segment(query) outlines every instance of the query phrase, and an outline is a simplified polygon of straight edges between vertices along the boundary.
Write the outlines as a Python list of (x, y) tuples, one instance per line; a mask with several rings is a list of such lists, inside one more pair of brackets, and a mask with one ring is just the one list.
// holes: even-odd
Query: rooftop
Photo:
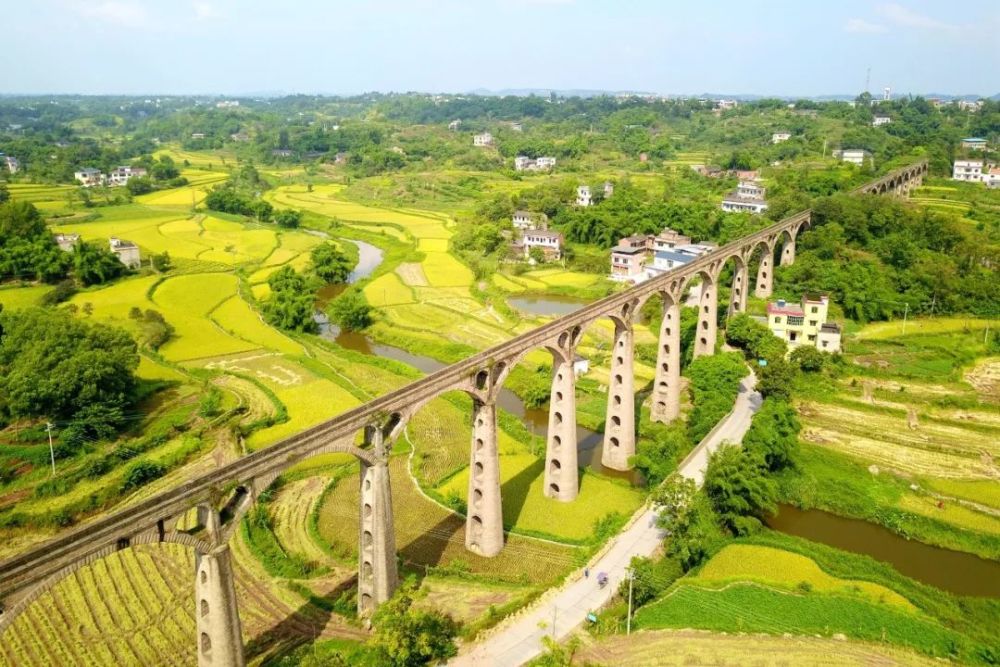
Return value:
[(655, 251), (655, 258), (658, 259), (671, 260), (676, 262), (685, 263), (692, 261), (693, 257), (691, 254), (682, 252), (670, 251)]
[(641, 253), (645, 253), (645, 248), (641, 247), (616, 246), (612, 248), (612, 252), (616, 254), (620, 254), (633, 255)]
[(769, 315), (779, 315), (804, 316), (804, 312), (798, 304), (786, 304), (782, 305), (778, 303), (769, 302), (767, 305), (767, 311)]

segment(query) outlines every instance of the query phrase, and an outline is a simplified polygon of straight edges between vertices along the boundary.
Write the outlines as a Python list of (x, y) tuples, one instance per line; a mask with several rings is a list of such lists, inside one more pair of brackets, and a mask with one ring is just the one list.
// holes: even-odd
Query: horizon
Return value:
[(866, 89), (878, 98), (886, 85), (896, 95), (992, 96), (1000, 93), (1000, 73), (979, 63), (990, 62), (992, 37), (1000, 31), (1000, 9), (982, 0), (964, 5), (958, 18), (931, 1), (873, 2), (851, 0), (832, 7), (750, 1), (669, 8), (648, 0), (613, 9), (592, 0), (488, 0), (478, 3), (385, 0), (330, 4), (309, 0), (279, 7), (261, 0), (189, 0), (176, 3), (133, 0), (39, 0), (7, 8), (10, 32), (0, 63), (6, 70), (0, 93), (7, 96), (84, 95), (286, 96), (291, 95), (353, 96), (375, 91), (466, 95), (478, 90), (633, 91), (672, 96), (704, 96), (708, 90), (730, 97), (810, 98), (852, 96)]

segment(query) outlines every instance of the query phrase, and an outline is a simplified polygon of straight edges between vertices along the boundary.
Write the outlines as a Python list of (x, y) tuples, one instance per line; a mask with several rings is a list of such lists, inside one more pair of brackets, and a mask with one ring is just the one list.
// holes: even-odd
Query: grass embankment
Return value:
[(946, 318), (918, 324), (918, 331), (933, 331), (897, 336), (883, 324), (869, 325), (848, 341), (845, 367), (839, 378), (815, 378), (795, 388), (803, 427), (799, 472), (781, 476), (781, 500), (806, 508), (813, 507), (878, 523), (902, 535), (939, 546), (971, 552), (987, 558), (1000, 558), (1000, 524), (996, 461), (1000, 455), (1000, 404), (988, 381), (992, 361), (981, 362), (973, 372), (967, 369), (984, 354), (983, 333), (966, 327), (960, 318)]
[(909, 579), (876, 560), (784, 535), (768, 531), (723, 547), (706, 565), (676, 582), (664, 597), (639, 610), (633, 623), (640, 628), (689, 628), (781, 634), (833, 636), (840, 633), (851, 638), (905, 646), (934, 657), (950, 657), (964, 662), (985, 663), (999, 649), (993, 629), (1000, 620), (1000, 601), (980, 598), (961, 598)]

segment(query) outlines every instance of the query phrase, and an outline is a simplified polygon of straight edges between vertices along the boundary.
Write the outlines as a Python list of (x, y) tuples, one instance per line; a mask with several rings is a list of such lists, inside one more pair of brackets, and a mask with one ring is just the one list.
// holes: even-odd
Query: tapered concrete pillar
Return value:
[(544, 481), (544, 492), (546, 496), (562, 501), (572, 501), (577, 497), (579, 488), (576, 425), (575, 379), (573, 368), (573, 356), (570, 352), (564, 356), (554, 355), (553, 371), (546, 453)]
[(794, 263), (796, 250), (796, 242), (794, 238), (787, 238), (782, 246), (780, 261), (780, 265), (783, 266), (791, 265)]
[(773, 248), (766, 247), (759, 266), (755, 288), (755, 296), (759, 298), (767, 298), (771, 296), (773, 280), (772, 272)]
[(717, 288), (715, 281), (703, 276), (702, 288), (698, 308), (698, 321), (695, 338), (694, 357), (714, 354), (717, 334)]
[(661, 324), (651, 408), (651, 420), (667, 424), (678, 416), (680, 399), (680, 306), (672, 296), (663, 294), (663, 320)]
[(390, 598), (398, 585), (398, 579), (389, 469), (386, 461), (382, 460), (372, 465), (362, 460), (360, 480), (359, 562), (358, 607), (359, 617), (369, 617), (377, 606)]
[(630, 322), (623, 322), (615, 319), (615, 335), (613, 344), (602, 457), (602, 464), (606, 467), (617, 470), (627, 470), (631, 468), (629, 458), (635, 456), (634, 378), (633, 361), (634, 351), (632, 326)]
[(747, 305), (747, 292), (749, 281), (748, 269), (746, 265), (737, 265), (734, 275), (730, 296), (730, 303), (727, 314), (730, 317), (739, 312), (745, 312)]
[(223, 545), (208, 553), (196, 553), (196, 576), (195, 589), (196, 605), (197, 651), (199, 667), (241, 667), (245, 664), (239, 616), (229, 546)]
[(496, 407), (494, 403), (483, 403), (474, 398), (471, 456), (471, 467), (469, 479), (465, 544), (468, 550), (482, 556), (491, 557), (500, 553), (504, 544), (497, 434), (497, 422)]

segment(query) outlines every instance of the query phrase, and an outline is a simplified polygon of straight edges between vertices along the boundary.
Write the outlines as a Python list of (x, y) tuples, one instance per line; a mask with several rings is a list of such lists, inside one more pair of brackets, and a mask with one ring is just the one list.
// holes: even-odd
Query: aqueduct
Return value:
[[(425, 404), (448, 391), (462, 390), (474, 399), (465, 545), (470, 551), (486, 557), (498, 554), (504, 545), (497, 432), (497, 396), (511, 369), (530, 351), (544, 348), (552, 354), (553, 363), (544, 476), (544, 494), (561, 501), (572, 501), (578, 494), (574, 352), (586, 328), (603, 317), (615, 323), (602, 462), (609, 468), (625, 470), (635, 452), (635, 392), (633, 372), (633, 321), (645, 302), (656, 295), (662, 299), (663, 314), (651, 402), (651, 420), (668, 423), (678, 415), (680, 398), (680, 308), (688, 286), (700, 281), (695, 355), (713, 354), (716, 346), (719, 278), (728, 261), (734, 265), (729, 315), (746, 310), (752, 256), (761, 253), (753, 292), (762, 299), (771, 295), (776, 250), (781, 265), (794, 263), (796, 237), (810, 222), (810, 211), (800, 212), (641, 284), (612, 295), (355, 408), (285, 440), (100, 519), (83, 524), (0, 564), (0, 633), (33, 601), (74, 570), (134, 544), (171, 542), (187, 545), (196, 552), (195, 595), (199, 665), (243, 665), (243, 647), (228, 542), (252, 503), (282, 472), (305, 458), (330, 451), (353, 454), (360, 463), (358, 614), (368, 616), (395, 591), (398, 579), (388, 461), (393, 444), (411, 417)], [(856, 189), (854, 193), (907, 195), (928, 173), (923, 160)], [(197, 528), (178, 530), (178, 523), (193, 510), (197, 510)]]

